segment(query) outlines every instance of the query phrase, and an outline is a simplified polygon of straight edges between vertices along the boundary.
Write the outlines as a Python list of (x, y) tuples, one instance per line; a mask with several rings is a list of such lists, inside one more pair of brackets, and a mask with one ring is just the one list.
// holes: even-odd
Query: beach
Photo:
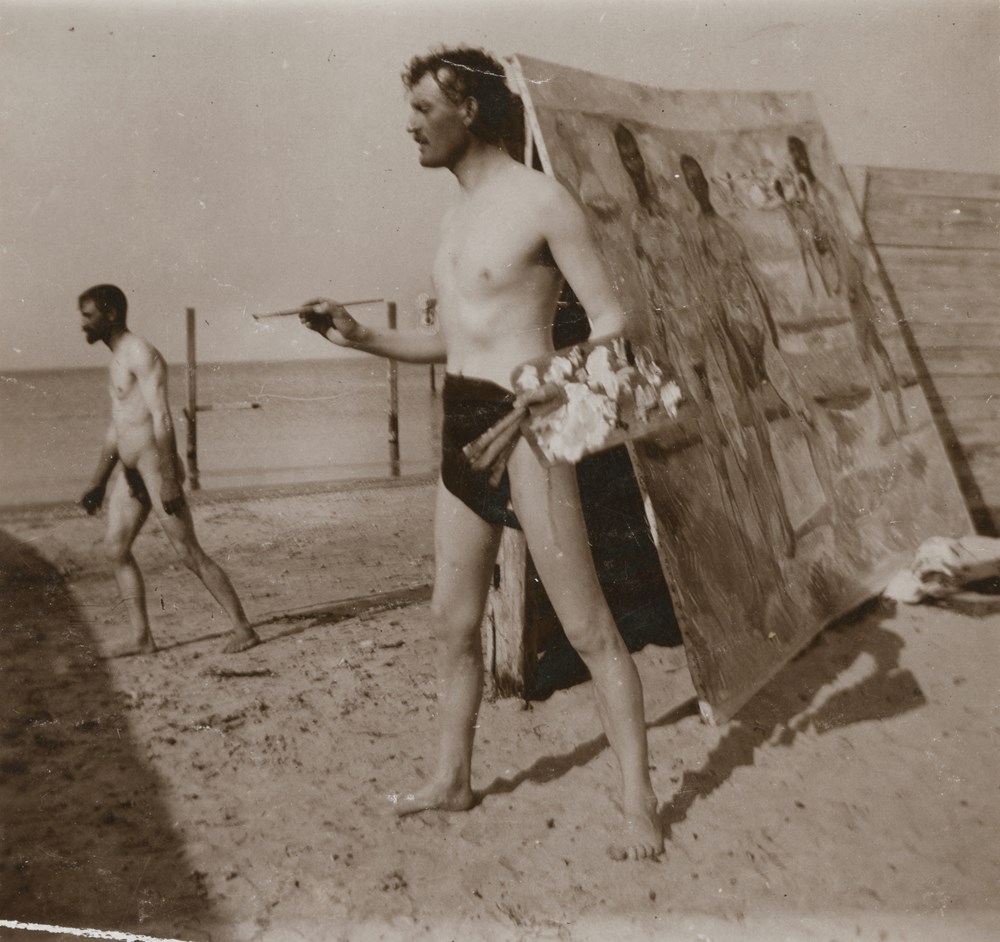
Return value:
[[(389, 442), (389, 387), (386, 363), (355, 354), (318, 360), (200, 363), (197, 368), (197, 454), (201, 489), (211, 491), (240, 487), (378, 478), (429, 472), (435, 467), (440, 435), (440, 401), (427, 366), (399, 365), (397, 373), (398, 454), (394, 455)], [(110, 418), (107, 363), (98, 367), (0, 372), (0, 509), (76, 499), (90, 480)], [(168, 366), (170, 403), (180, 452), (187, 456), (186, 369), (182, 363)], [(434, 382), (438, 387), (443, 379), (439, 369)]]
[(541, 701), (488, 700), (481, 711), (473, 776), (479, 803), (466, 814), (429, 813), (398, 820), (385, 811), (431, 770), (435, 749), (435, 667), (428, 608), (433, 571), (433, 473), (392, 479), (218, 490), (193, 495), (192, 506), (201, 542), (231, 576), (264, 643), (240, 655), (223, 655), (226, 620), (199, 582), (177, 562), (157, 525), (148, 525), (134, 547), (146, 578), (157, 655), (107, 660), (102, 655), (125, 634), (125, 616), (101, 548), (104, 523), (65, 503), (0, 514), (0, 575), (3, 579), (0, 927), (3, 942), (78, 937), (67, 930), (113, 930), (189, 942), (602, 940), (984, 942), (1000, 935), (997, 653), (1000, 649), (1000, 594), (964, 593), (946, 605), (893, 608), (878, 602), (827, 628), (728, 723), (714, 728), (701, 721), (682, 648), (648, 645), (634, 655), (645, 687), (652, 775), (668, 840), (659, 862), (613, 863), (606, 854), (618, 816), (616, 768), (596, 714), (589, 682), (569, 684)]

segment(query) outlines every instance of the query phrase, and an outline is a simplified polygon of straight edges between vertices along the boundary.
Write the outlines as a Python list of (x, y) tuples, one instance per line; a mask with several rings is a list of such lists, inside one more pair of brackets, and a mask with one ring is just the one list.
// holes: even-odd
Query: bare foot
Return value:
[(630, 860), (656, 860), (664, 849), (664, 843), (661, 822), (657, 813), (656, 798), (639, 805), (632, 813), (625, 814), (620, 843), (612, 844), (607, 851), (612, 859), (617, 861)]
[(258, 636), (251, 628), (247, 627), (246, 629), (238, 632), (234, 630), (233, 635), (223, 648), (223, 653), (238, 653), (249, 649), (259, 644), (260, 640)]
[(115, 659), (125, 657), (150, 654), (156, 653), (157, 649), (152, 637), (148, 635), (146, 637), (137, 641), (122, 643), (111, 648), (105, 659)]
[(460, 787), (444, 786), (430, 783), (416, 793), (393, 794), (389, 796), (393, 813), (399, 817), (428, 810), (437, 810), (455, 812), (466, 811), (473, 807), (476, 802), (474, 793), (468, 785)]

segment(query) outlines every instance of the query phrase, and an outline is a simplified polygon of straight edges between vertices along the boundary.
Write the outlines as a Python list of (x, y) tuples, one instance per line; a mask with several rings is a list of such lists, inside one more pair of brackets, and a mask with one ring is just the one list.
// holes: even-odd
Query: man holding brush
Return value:
[[(603, 597), (591, 555), (572, 465), (543, 466), (527, 444), (515, 434), (487, 435), (486, 455), (474, 444), (489, 428), (515, 429), (526, 408), (545, 396), (544, 390), (518, 400), (508, 387), (513, 369), (526, 361), (553, 353), (552, 326), (564, 278), (586, 309), (595, 341), (622, 332), (625, 317), (601, 264), (582, 210), (560, 183), (517, 162), (502, 147), (507, 121), (519, 115), (518, 100), (507, 87), (502, 65), (480, 50), (457, 48), (412, 59), (403, 75), (409, 102), (408, 132), (418, 145), (421, 166), (449, 169), (459, 183), (460, 199), (445, 215), (433, 273), (440, 333), (381, 331), (360, 324), (337, 302), (321, 299), (309, 302), (301, 321), (332, 343), (407, 362), (445, 362), (443, 452), (435, 521), (436, 572), (431, 609), (440, 646), (438, 689), (440, 735), (436, 770), (423, 786), (393, 798), (399, 815), (433, 809), (464, 812), (477, 802), (471, 784), (471, 758), (484, 678), (480, 628), (503, 526), (521, 526), (542, 582), (568, 637), (591, 672), (602, 724), (620, 766), (623, 821), (609, 853), (616, 859), (655, 859), (663, 850), (662, 830), (650, 777), (640, 678)], [(470, 445), (481, 460), (472, 465), (462, 452)]]

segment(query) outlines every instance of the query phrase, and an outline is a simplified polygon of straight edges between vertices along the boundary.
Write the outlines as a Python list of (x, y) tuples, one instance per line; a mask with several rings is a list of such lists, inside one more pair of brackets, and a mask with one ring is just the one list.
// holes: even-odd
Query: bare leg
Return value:
[(246, 650), (259, 643), (259, 638), (251, 627), (235, 589), (225, 572), (204, 551), (197, 540), (189, 507), (185, 506), (180, 513), (170, 516), (162, 514), (159, 519), (184, 565), (194, 572), (227, 614), (232, 626), (232, 636), (222, 650), (226, 653), (234, 653)]
[(112, 657), (153, 653), (156, 649), (149, 625), (142, 574), (132, 553), (132, 545), (149, 513), (149, 506), (131, 494), (123, 474), (119, 471), (114, 476), (108, 501), (108, 523), (105, 541), (105, 546), (121, 596), (126, 608), (132, 630), (132, 637), (126, 644), (116, 646), (111, 653)]
[(403, 815), (434, 808), (451, 811), (468, 810), (475, 802), (471, 784), (471, 761), (475, 729), (482, 694), (484, 670), (480, 626), (502, 530), (485, 522), (455, 497), (439, 481), (435, 517), (435, 539), (436, 569), (431, 611), (439, 647), (438, 689), (439, 737), (437, 766), (431, 779), (421, 789), (394, 797), (395, 813)]
[(657, 799), (650, 781), (642, 688), (637, 669), (614, 622), (597, 579), (579, 499), (574, 468), (567, 465), (543, 468), (523, 440), (514, 452), (509, 466), (514, 504), (539, 575), (570, 642), (578, 652), (592, 675), (600, 718), (620, 768), (624, 820), (618, 840), (608, 850), (615, 859), (656, 858), (663, 850), (662, 826), (657, 813)]
[(184, 565), (194, 572), (227, 614), (232, 626), (232, 636), (222, 650), (226, 653), (236, 653), (252, 647), (259, 643), (259, 638), (250, 625), (234, 587), (225, 572), (205, 552), (198, 542), (190, 509), (186, 503), (181, 511), (173, 515), (166, 514), (160, 501), (159, 476), (158, 469), (143, 466), (142, 473), (151, 496), (153, 508), (163, 529)]

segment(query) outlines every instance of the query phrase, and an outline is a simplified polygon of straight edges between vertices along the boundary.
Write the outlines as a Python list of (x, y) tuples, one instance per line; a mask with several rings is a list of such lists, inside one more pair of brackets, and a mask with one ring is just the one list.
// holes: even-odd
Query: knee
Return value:
[(197, 574), (201, 572), (203, 554), (199, 553), (191, 547), (184, 546), (175, 548), (176, 550), (179, 562), (189, 570)]
[(104, 549), (105, 555), (109, 562), (114, 566), (126, 565), (132, 561), (131, 544), (117, 535), (109, 534), (104, 541)]
[(571, 645), (584, 660), (614, 654), (620, 654), (624, 647), (624, 642), (610, 613), (605, 606), (595, 606), (573, 619), (566, 618), (562, 623), (564, 631)]
[(478, 656), (481, 649), (480, 624), (483, 612), (473, 610), (473, 606), (444, 604), (436, 600), (431, 603), (431, 615), (437, 640), (452, 654), (458, 656), (463, 655)]
[(198, 576), (202, 571), (202, 563), (205, 557), (204, 553), (200, 551), (198, 547), (185, 544), (178, 541), (174, 546), (174, 551), (177, 555), (177, 560), (185, 569), (189, 569)]

